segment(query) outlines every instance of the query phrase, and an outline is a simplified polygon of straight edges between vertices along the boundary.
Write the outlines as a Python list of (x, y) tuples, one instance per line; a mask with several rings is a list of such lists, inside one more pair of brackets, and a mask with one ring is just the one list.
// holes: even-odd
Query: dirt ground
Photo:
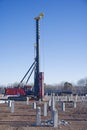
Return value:
[[(56, 107), (58, 111), (58, 120), (61, 121), (63, 120), (68, 123), (66, 124), (62, 124), (57, 127), (58, 128), (54, 128), (51, 126), (38, 126), (40, 127), (35, 126), (36, 122), (36, 110), (32, 108), (32, 103), (35, 101), (29, 101), (29, 105), (24, 101), (15, 101), (15, 104), (14, 113), (11, 113), (11, 111), (9, 107), (8, 108), (8, 103), (6, 103), (0, 104), (0, 130), (59, 130), (87, 130), (87, 102), (77, 102), (77, 107), (75, 108), (73, 107), (73, 103), (71, 102), (67, 102), (65, 106), (66, 110), (63, 112), (61, 109), (61, 104), (58, 102), (56, 102)], [(48, 108), (48, 116), (46, 117), (44, 117), (43, 112), (43, 102), (38, 102), (37, 105), (41, 107), (41, 122), (43, 122), (47, 120), (51, 120), (51, 112)]]

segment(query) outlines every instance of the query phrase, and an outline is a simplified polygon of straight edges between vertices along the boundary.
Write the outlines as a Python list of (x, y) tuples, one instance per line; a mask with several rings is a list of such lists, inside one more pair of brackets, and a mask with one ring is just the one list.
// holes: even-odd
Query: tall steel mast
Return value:
[(39, 48), (40, 34), (40, 19), (44, 16), (42, 12), (38, 17), (35, 17), (36, 23), (36, 53), (35, 60), (36, 64), (34, 76), (34, 92), (35, 96), (39, 99), (39, 88), (40, 90), (39, 85), (39, 74), (40, 70), (39, 63)]

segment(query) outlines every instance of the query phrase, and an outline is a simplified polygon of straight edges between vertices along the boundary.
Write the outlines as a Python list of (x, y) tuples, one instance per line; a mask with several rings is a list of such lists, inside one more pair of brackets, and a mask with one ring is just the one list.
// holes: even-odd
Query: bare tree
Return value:
[(87, 78), (85, 78), (78, 80), (77, 83), (78, 86), (87, 86)]

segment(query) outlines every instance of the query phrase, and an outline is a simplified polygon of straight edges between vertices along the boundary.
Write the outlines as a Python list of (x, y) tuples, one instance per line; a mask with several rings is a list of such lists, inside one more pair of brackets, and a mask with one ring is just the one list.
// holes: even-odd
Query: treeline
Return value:
[[(52, 84), (54, 85), (50, 84), (45, 84), (44, 82), (44, 86), (45, 94), (48, 93), (49, 94), (54, 93), (58, 94), (63, 93), (69, 93), (67, 94), (71, 93), (81, 95), (87, 94), (87, 78), (82, 78), (84, 79), (79, 79), (81, 80), (77, 81), (77, 84), (73, 84), (69, 82), (65, 81), (67, 82), (62, 82), (59, 84)], [(13, 87), (18, 87), (19, 85), (19, 83), (14, 83), (6, 86), (2, 86), (1, 84), (0, 88), (0, 92), (4, 92), (4, 89), (3, 88), (11, 87), (15, 88)], [(28, 85), (31, 86), (33, 87), (34, 86), (32, 82), (31, 84)], [(21, 84), (20, 87), (24, 87), (24, 84)]]
[(87, 79), (85, 82), (85, 79), (83, 83), (83, 80), (79, 80), (77, 85), (67, 82), (61, 83), (63, 84), (49, 85), (46, 84), (44, 85), (45, 89), (45, 93), (52, 94), (50, 93), (62, 94), (60, 93), (72, 94), (70, 93), (74, 94), (83, 95), (87, 94), (87, 82), (86, 84)]

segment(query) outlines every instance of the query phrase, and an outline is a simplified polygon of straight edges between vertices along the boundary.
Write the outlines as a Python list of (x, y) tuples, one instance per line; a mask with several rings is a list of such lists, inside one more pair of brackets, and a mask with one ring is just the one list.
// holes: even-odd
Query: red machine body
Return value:
[(25, 96), (26, 94), (24, 89), (22, 88), (6, 88), (5, 93), (7, 95), (14, 95)]

